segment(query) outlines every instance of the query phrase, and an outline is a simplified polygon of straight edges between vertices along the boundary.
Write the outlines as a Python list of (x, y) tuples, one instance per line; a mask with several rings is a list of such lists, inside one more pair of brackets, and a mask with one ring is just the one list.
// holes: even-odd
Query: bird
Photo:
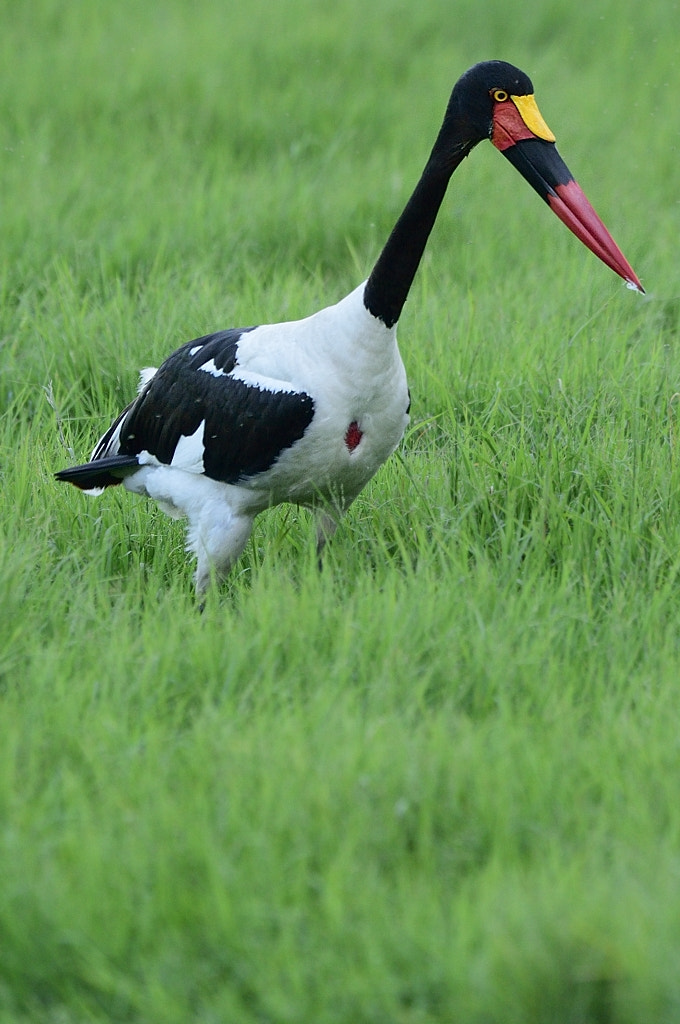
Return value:
[(480, 141), (490, 140), (581, 242), (633, 289), (643, 293), (641, 282), (559, 155), (554, 136), (541, 115), (529, 76), (506, 61), (490, 60), (471, 66), (454, 84), (440, 128), (421, 175), (365, 281), (340, 300), (300, 320), (217, 331), (184, 343), (159, 366), (141, 370), (138, 393), (97, 442), (89, 462), (58, 471), (56, 477), (94, 495), (115, 484), (152, 499), (171, 517), (187, 519), (187, 551), (196, 557), (195, 588), (199, 598), (213, 581), (222, 583), (244, 551), (258, 513), (285, 502), (312, 509), (316, 517), (318, 556), (348, 508), (401, 441), (409, 421), (410, 393), (397, 341), (397, 325), (453, 172)]

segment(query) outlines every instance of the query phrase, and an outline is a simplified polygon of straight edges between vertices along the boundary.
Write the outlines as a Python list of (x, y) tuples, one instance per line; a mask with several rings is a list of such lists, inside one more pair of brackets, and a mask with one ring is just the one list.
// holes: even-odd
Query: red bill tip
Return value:
[(548, 193), (547, 200), (552, 210), (583, 243), (608, 266), (623, 278), (631, 289), (645, 293), (639, 279), (576, 181), (572, 180), (565, 184), (555, 185), (554, 194)]

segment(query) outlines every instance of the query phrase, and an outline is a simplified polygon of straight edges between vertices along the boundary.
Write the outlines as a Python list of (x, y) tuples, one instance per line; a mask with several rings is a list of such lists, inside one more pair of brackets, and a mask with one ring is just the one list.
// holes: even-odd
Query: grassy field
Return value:
[[(678, 6), (607, 0), (591, 6), (479, 3), (290, 0), (289, 4), (121, 0), (116, 4), (1, 1), (0, 6), (0, 472), (0, 1024), (534, 1024), (674, 1024), (680, 1020), (680, 296), (677, 261), (680, 227)], [(413, 396), (411, 428), (402, 447), (355, 503), (317, 573), (310, 517), (291, 507), (263, 514), (230, 583), (197, 615), (181, 526), (133, 496), (112, 491), (95, 502), (53, 480), (53, 471), (83, 457), (135, 389), (137, 372), (192, 337), (223, 327), (301, 316), (342, 296), (367, 274), (425, 161), (453, 82), (468, 65), (493, 56), (527, 69), (561, 152), (642, 279), (649, 294), (634, 296), (569, 234), (491, 146), (482, 145), (456, 174), (399, 329)]]

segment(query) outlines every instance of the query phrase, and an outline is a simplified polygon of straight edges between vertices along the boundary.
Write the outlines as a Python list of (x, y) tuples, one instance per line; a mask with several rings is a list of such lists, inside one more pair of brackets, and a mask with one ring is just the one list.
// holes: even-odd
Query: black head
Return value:
[(483, 140), (491, 137), (493, 126), (494, 93), (501, 91), (510, 96), (532, 95), (534, 90), (530, 78), (518, 68), (504, 61), (493, 60), (476, 64), (463, 74), (454, 87), (446, 113), (445, 125), (455, 123), (457, 136), (463, 133), (470, 148)]

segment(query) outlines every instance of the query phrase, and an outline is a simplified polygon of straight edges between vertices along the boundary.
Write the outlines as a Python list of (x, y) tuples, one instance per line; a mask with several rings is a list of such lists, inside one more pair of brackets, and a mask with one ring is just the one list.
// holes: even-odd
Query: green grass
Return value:
[[(673, 1024), (680, 1019), (680, 776), (678, 696), (680, 673), (680, 356), (677, 8), (608, 0), (594, 6), (419, 3), (296, 0), (287, 4), (123, 0), (117, 4), (1, 3), (0, 460), (3, 500), (0, 550), (0, 1024), (530, 1024)], [(633, 295), (565, 230), (490, 146), (479, 147), (456, 175), (399, 329), (414, 400), (406, 442), (352, 508), (317, 573), (311, 520), (293, 507), (263, 514), (229, 585), (196, 614), (182, 528), (133, 496), (112, 491), (95, 502), (53, 481), (52, 471), (83, 457), (134, 390), (137, 372), (188, 339), (217, 328), (304, 315), (346, 293), (367, 273), (422, 166), (455, 79), (471, 62), (502, 57), (526, 67), (560, 150), (649, 289), (645, 300)]]

